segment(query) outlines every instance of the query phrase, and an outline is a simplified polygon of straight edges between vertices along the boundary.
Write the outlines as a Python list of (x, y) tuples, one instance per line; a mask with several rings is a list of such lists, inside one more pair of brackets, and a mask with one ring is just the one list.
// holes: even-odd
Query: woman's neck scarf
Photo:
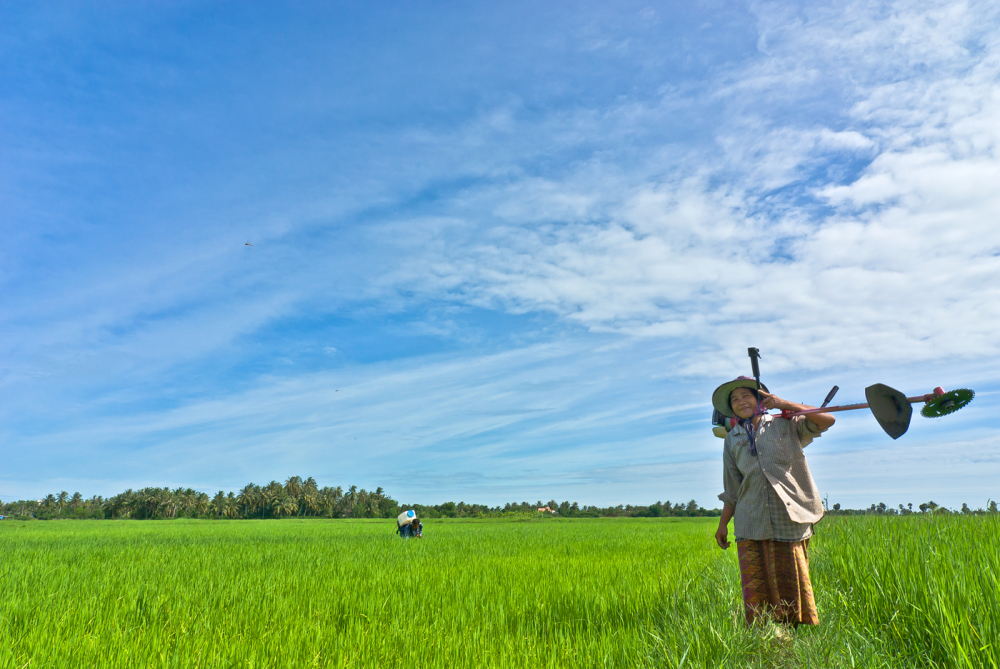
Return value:
[(756, 439), (755, 429), (753, 423), (753, 419), (758, 416), (762, 415), (766, 412), (763, 406), (763, 402), (758, 400), (754, 415), (747, 419), (738, 419), (738, 424), (742, 425), (747, 432), (750, 445), (750, 453), (755, 456), (758, 454), (755, 441)]

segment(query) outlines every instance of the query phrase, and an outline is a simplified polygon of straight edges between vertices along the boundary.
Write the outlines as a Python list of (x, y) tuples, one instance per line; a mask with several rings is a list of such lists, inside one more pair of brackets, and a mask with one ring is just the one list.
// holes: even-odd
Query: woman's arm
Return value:
[(727, 549), (731, 543), (728, 540), (728, 525), (734, 513), (734, 509), (728, 504), (724, 504), (720, 521), (719, 526), (715, 535), (716, 541), (720, 548)]
[[(759, 389), (758, 393), (763, 401), (763, 405), (765, 409), (774, 409), (796, 411), (800, 411), (817, 408), (812, 406), (791, 402)], [(835, 423), (835, 417), (829, 413), (814, 413), (810, 414), (806, 414), (806, 418), (822, 430), (826, 430)]]
[(735, 507), (738, 501), (739, 490), (743, 477), (737, 466), (730, 447), (730, 436), (727, 436), (723, 454), (723, 474), (724, 492), (717, 497), (724, 503), (719, 529), (716, 534), (716, 540), (720, 547), (724, 549), (728, 547), (727, 534), (727, 527), (730, 520), (733, 516)]

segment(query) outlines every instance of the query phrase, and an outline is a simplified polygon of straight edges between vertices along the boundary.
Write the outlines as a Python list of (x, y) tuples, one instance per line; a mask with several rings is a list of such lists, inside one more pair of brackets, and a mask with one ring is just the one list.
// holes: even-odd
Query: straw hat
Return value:
[[(712, 393), (712, 402), (714, 407), (722, 414), (729, 417), (735, 417), (729, 399), (731, 392), (735, 389), (741, 387), (756, 390), (757, 386), (757, 382), (753, 378), (745, 376), (741, 376), (729, 382), (722, 384)], [(759, 387), (766, 392), (770, 392), (762, 382)]]

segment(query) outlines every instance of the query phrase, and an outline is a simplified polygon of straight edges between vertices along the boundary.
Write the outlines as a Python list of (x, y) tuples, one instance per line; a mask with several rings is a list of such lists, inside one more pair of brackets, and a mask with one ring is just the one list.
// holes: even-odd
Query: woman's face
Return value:
[(751, 391), (747, 388), (740, 387), (733, 390), (730, 395), (730, 403), (734, 412), (739, 418), (746, 419), (753, 417), (757, 406), (757, 399)]

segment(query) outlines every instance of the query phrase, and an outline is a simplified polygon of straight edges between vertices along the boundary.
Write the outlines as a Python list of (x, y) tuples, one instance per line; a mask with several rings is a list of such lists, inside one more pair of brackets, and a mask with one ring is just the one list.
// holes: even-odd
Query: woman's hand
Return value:
[(785, 410), (798, 410), (802, 406), (790, 402), (781, 398), (776, 395), (768, 393), (762, 389), (758, 391), (758, 395), (762, 401), (764, 408), (768, 410), (772, 409)]
[[(785, 400), (773, 394), (768, 393), (763, 390), (759, 390), (758, 395), (762, 402), (762, 406), (767, 410), (774, 409), (796, 412), (816, 408), (809, 405), (799, 404)], [(835, 418), (829, 413), (824, 412), (820, 413), (807, 414), (807, 420), (817, 425), (823, 430), (828, 428), (834, 424)]]
[(715, 535), (716, 541), (720, 548), (727, 549), (730, 544), (728, 540), (728, 525), (734, 514), (734, 508), (728, 503), (724, 503), (717, 531)]
[(715, 536), (717, 543), (721, 549), (726, 549), (730, 546), (730, 542), (728, 540), (728, 522), (725, 524), (720, 523)]

